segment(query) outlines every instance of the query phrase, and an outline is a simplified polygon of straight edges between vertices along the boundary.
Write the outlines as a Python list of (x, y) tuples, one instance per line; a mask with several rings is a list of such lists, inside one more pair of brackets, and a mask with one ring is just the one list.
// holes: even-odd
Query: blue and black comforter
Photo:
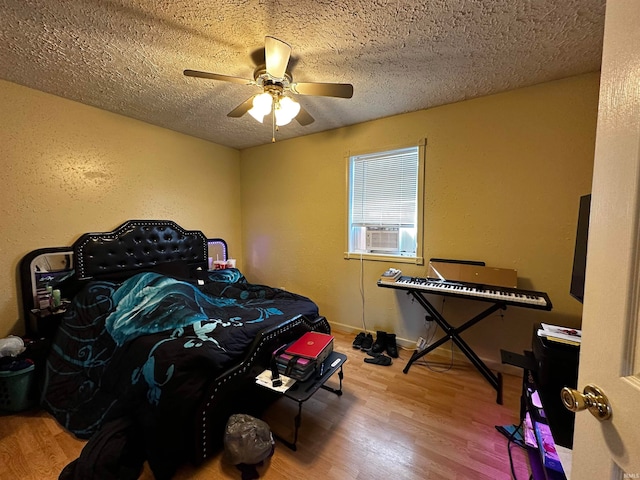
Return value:
[(173, 448), (178, 450), (188, 444), (186, 422), (191, 426), (193, 414), (209, 382), (243, 358), (256, 335), (263, 329), (283, 322), (300, 314), (313, 318), (318, 314), (317, 305), (307, 298), (278, 289), (247, 283), (238, 271), (230, 270), (222, 281), (213, 281), (201, 286), (151, 272), (138, 274), (121, 283), (98, 281), (89, 284), (76, 296), (57, 333), (46, 367), (43, 404), (63, 426), (81, 438), (90, 438), (111, 422), (128, 417), (136, 426), (136, 434), (145, 446), (147, 460), (155, 455), (158, 465)]

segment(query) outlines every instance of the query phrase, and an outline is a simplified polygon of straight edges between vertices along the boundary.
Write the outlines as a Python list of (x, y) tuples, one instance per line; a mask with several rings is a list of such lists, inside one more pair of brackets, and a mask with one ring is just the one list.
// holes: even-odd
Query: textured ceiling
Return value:
[(271, 126), (257, 123), (252, 117), (230, 118), (225, 115), (258, 91), (258, 87), (183, 76), (184, 68), (250, 78), (264, 53), (264, 36), (272, 35), (292, 45), (290, 69), (295, 82), (346, 82), (354, 85), (353, 99), (297, 96), (297, 100), (317, 120), (306, 128), (295, 122), (280, 128), (276, 139), (290, 138), (598, 70), (600, 66), (604, 19), (604, 0), (348, 0), (331, 0), (0, 0), (0, 78), (16, 83), (238, 149), (271, 142)]

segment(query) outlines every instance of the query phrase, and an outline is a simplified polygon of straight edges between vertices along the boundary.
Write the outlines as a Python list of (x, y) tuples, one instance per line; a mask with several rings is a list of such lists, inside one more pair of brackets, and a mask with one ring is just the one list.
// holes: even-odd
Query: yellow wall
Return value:
[[(486, 319), (462, 335), (487, 361), (499, 363), (499, 348), (517, 351), (530, 347), (533, 323), (541, 321), (579, 327), (582, 306), (568, 294), (569, 289), (579, 197), (590, 192), (595, 138), (599, 74), (590, 74), (558, 81), (266, 145), (242, 151), (242, 201), (245, 272), (250, 280), (285, 287), (313, 298), (332, 324), (355, 331), (362, 329), (361, 269), (364, 288), (364, 317), (368, 329), (395, 332), (399, 338), (412, 342), (428, 333), (423, 310), (405, 294), (375, 286), (379, 274), (391, 265), (410, 275), (425, 276), (426, 266), (344, 259), (347, 205), (345, 156), (351, 151), (378, 150), (427, 138), (424, 216), (424, 256), (485, 261), (490, 266), (518, 270), (519, 288), (547, 291), (555, 307), (551, 313), (513, 307)], [(483, 310), (488, 304), (433, 297), (437, 308), (444, 309), (445, 317), (458, 324)]]
[(22, 334), (17, 286), (17, 266), (23, 255), (36, 248), (70, 245), (81, 233), (92, 231), (109, 231), (129, 219), (170, 219), (187, 229), (201, 229), (207, 236), (221, 236), (229, 242), (231, 254), (241, 260), (240, 183), (240, 168), (238, 151), (0, 80), (0, 208), (2, 223), (0, 239), (0, 310), (0, 338), (12, 333)]
[[(344, 260), (347, 203), (345, 158), (350, 151), (377, 150), (427, 138), (424, 256), (484, 260), (490, 266), (518, 269), (520, 287), (548, 292), (555, 306), (551, 313), (511, 307), (473, 327), (463, 336), (485, 360), (499, 362), (499, 348), (518, 351), (529, 346), (533, 323), (543, 321), (579, 327), (582, 306), (568, 295), (579, 196), (590, 191), (595, 135), (599, 75), (591, 74), (252, 148), (240, 152), (9, 83), (0, 81), (0, 168), (2, 226), (0, 265), (5, 274), (0, 279), (0, 335), (23, 332), (18, 310), (16, 269), (21, 256), (36, 248), (71, 244), (83, 232), (109, 230), (130, 218), (163, 218), (228, 240), (231, 252), (250, 281), (285, 287), (313, 298), (333, 325), (355, 331), (362, 328), (361, 270), (364, 289), (364, 317), (369, 330), (383, 329), (408, 342), (427, 333), (423, 310), (404, 294), (375, 286), (379, 274), (390, 265), (401, 268), (406, 274), (425, 276), (426, 266)], [(479, 312), (486, 304), (433, 297), (437, 306), (456, 324)]]

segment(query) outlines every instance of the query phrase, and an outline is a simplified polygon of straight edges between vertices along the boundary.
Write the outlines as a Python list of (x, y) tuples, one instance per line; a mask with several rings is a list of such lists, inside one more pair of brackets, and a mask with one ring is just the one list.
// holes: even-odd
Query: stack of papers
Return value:
[(565, 327), (541, 323), (541, 329), (538, 329), (538, 336), (547, 338), (548, 340), (571, 345), (579, 346), (581, 342), (581, 330)]
[(279, 377), (282, 381), (282, 384), (278, 386), (273, 386), (272, 377), (272, 373), (270, 369), (268, 369), (259, 374), (256, 378), (256, 382), (257, 384), (281, 393), (286, 392), (294, 383), (295, 385), (296, 380), (289, 377), (283, 375), (279, 375)]

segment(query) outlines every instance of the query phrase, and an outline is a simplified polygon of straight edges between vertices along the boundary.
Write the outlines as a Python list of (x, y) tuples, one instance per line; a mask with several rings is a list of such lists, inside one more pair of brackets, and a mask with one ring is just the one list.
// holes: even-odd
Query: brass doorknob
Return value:
[(565, 408), (573, 412), (577, 412), (587, 409), (597, 418), (602, 421), (610, 418), (612, 414), (611, 406), (608, 399), (602, 390), (596, 386), (592, 384), (585, 386), (583, 393), (571, 388), (564, 387), (561, 392), (561, 398)]

